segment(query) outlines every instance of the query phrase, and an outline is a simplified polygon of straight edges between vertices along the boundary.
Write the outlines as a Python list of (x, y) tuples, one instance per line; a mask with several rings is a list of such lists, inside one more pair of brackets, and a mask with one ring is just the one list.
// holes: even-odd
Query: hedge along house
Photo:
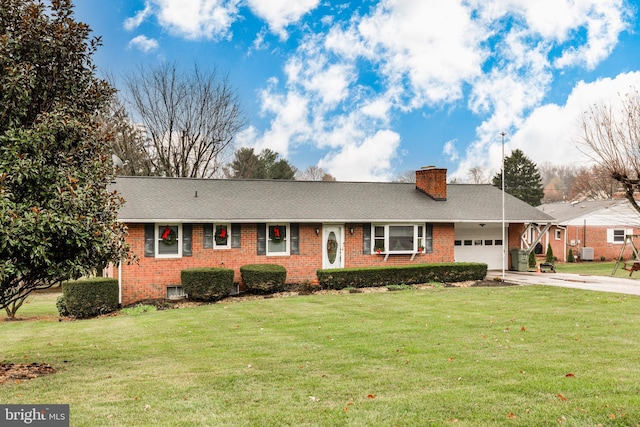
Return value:
[[(416, 183), (261, 180), (223, 180), (155, 177), (117, 177), (113, 185), (125, 200), (118, 219), (128, 225), (130, 246), (139, 259), (137, 265), (123, 263), (109, 273), (119, 279), (122, 305), (146, 299), (170, 297), (181, 293), (180, 272), (184, 269), (199, 267), (223, 267), (235, 270), (235, 281), (242, 286), (239, 270), (242, 265), (257, 263), (274, 263), (286, 267), (288, 283), (315, 282), (317, 269), (447, 262), (484, 262), (491, 269), (502, 269), (503, 258), (502, 221), (502, 192), (491, 185), (446, 184), (446, 169), (429, 167), (416, 171)], [(528, 246), (524, 231), (533, 223), (550, 223), (552, 219), (549, 215), (507, 194), (505, 198), (506, 235), (510, 247)]]

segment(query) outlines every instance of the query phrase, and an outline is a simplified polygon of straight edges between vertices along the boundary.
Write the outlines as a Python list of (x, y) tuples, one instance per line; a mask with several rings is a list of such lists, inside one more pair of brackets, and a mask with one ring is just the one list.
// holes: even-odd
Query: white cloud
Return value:
[(444, 154), (448, 157), (450, 161), (454, 162), (458, 160), (459, 158), (459, 153), (455, 145), (455, 143), (458, 141), (454, 140), (450, 140), (445, 143), (442, 150)]
[(230, 27), (237, 18), (239, 0), (148, 0), (154, 4), (153, 9), (161, 26), (175, 35), (189, 39), (216, 39), (231, 38)]
[[(284, 95), (277, 93), (271, 87), (261, 92), (262, 108), (262, 114), (273, 116), (270, 128), (266, 130), (259, 136), (253, 128), (250, 133), (243, 134), (243, 145), (252, 146), (259, 150), (269, 148), (277, 152), (284, 158), (288, 157), (291, 145), (295, 145), (300, 141), (306, 141), (311, 131), (308, 121), (309, 113), (309, 100), (299, 93), (291, 92)], [(277, 82), (272, 82), (273, 87)]]
[(132, 39), (129, 43), (129, 48), (135, 48), (140, 50), (146, 53), (154, 50), (158, 48), (159, 44), (158, 44), (157, 40), (149, 38), (144, 35), (138, 35)]
[(141, 24), (147, 17), (151, 15), (152, 11), (151, 4), (147, 1), (144, 9), (136, 13), (134, 17), (127, 18), (124, 22), (123, 26), (127, 31), (131, 31), (138, 28)]
[[(482, 20), (488, 23), (497, 23), (501, 17), (518, 17), (520, 22), (513, 22), (524, 30), (529, 39), (537, 39), (547, 44), (559, 47), (561, 54), (554, 62), (555, 67), (585, 66), (592, 70), (598, 63), (607, 57), (617, 43), (619, 34), (629, 27), (626, 21), (632, 14), (624, 0), (496, 0), (489, 2), (482, 0), (474, 0), (473, 5), (479, 10)], [(584, 31), (586, 39), (583, 43), (577, 45), (569, 39), (580, 31)]]
[(340, 176), (340, 180), (361, 181), (389, 181), (393, 176), (393, 165), (400, 142), (400, 136), (395, 132), (388, 130), (380, 130), (360, 143), (345, 145), (337, 152), (332, 152), (323, 158), (317, 165), (335, 176)]
[[(539, 165), (543, 163), (585, 165), (589, 164), (590, 160), (580, 149), (578, 143), (581, 137), (581, 114), (593, 105), (615, 104), (620, 101), (619, 94), (626, 94), (631, 87), (640, 88), (640, 72), (632, 72), (618, 75), (614, 78), (604, 78), (590, 83), (580, 82), (569, 95), (564, 105), (549, 104), (538, 107), (526, 118), (513, 135), (507, 135), (505, 139), (505, 155), (509, 155), (512, 150), (519, 148), (532, 160)], [(478, 159), (484, 159), (483, 165), (493, 174), (500, 169), (501, 149), (501, 137), (497, 131), (493, 138), (485, 144), (476, 143), (467, 150), (465, 158), (453, 175), (464, 178), (470, 168), (478, 164)]]
[(327, 38), (327, 47), (348, 59), (359, 55), (379, 67), (382, 78), (396, 96), (395, 102), (400, 107), (412, 109), (431, 104), (454, 101), (462, 96), (462, 86), (464, 82), (481, 74), (481, 66), (486, 53), (480, 44), (488, 35), (470, 17), (470, 10), (458, 2), (398, 0), (394, 1), (381, 1), (372, 14), (354, 22), (345, 30), (332, 29)]
[(287, 0), (247, 0), (247, 3), (255, 15), (266, 21), (271, 31), (276, 34), (282, 39), (287, 39), (288, 36), (285, 28), (291, 24), (296, 22), (303, 16), (318, 6), (320, 0), (299, 0), (295, 1)]
[[(271, 121), (264, 131), (253, 130), (246, 143), (271, 148), (285, 155), (294, 147), (309, 145), (328, 152), (319, 165), (339, 179), (377, 179), (388, 174), (386, 159), (398, 157), (400, 136), (393, 129), (393, 119), (403, 113), (428, 108), (466, 108), (482, 121), (476, 130), (477, 138), (464, 154), (457, 151), (453, 141), (445, 142), (442, 153), (453, 161), (461, 161), (457, 172), (462, 180), (466, 178), (468, 169), (483, 159), (486, 165), (494, 167), (501, 157), (500, 131), (515, 134), (507, 140), (509, 147), (532, 142), (521, 142), (515, 135), (535, 135), (531, 123), (571, 114), (566, 106), (557, 111), (542, 109), (541, 104), (549, 94), (554, 71), (571, 66), (593, 67), (608, 55), (625, 25), (626, 12), (621, 0), (466, 0), (450, 1), (381, 0), (364, 15), (354, 14), (348, 22), (340, 21), (337, 15), (323, 23), (331, 26), (325, 33), (307, 34), (283, 67), (284, 79), (281, 84), (270, 83), (262, 95), (263, 115)], [(282, 37), (286, 27), (317, 6), (317, 1), (304, 2), (285, 14), (285, 0), (274, 2), (248, 0), (252, 11), (267, 21), (271, 30)], [(383, 155), (365, 150), (375, 146)], [(352, 161), (357, 154), (362, 156), (355, 165)], [(381, 150), (381, 140), (389, 143)], [(545, 146), (537, 142), (535, 148)]]

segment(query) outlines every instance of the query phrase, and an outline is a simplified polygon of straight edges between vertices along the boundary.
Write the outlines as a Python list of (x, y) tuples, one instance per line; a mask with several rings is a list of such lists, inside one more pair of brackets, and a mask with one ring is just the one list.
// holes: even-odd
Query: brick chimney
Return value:
[(416, 172), (416, 189), (420, 190), (432, 198), (437, 201), (446, 201), (447, 197), (447, 189), (446, 185), (447, 172), (447, 168), (437, 168), (433, 166), (422, 167), (422, 168)]

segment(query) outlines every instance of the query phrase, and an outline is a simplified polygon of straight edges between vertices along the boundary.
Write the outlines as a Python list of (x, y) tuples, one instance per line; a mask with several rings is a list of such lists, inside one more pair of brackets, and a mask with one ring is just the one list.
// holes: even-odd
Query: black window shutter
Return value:
[(232, 224), (231, 225), (231, 247), (234, 248), (240, 248), (241, 246), (241, 224), (234, 223)]
[(433, 224), (429, 223), (426, 223), (425, 226), (424, 234), (425, 244), (425, 253), (432, 253), (433, 251)]
[(182, 224), (182, 235), (183, 239), (182, 244), (183, 244), (182, 253), (183, 256), (192, 256), (192, 224)]
[(257, 255), (266, 255), (266, 224), (264, 223), (258, 223), (257, 226)]
[(208, 223), (210, 224), (203, 224), (203, 248), (206, 249), (212, 249), (213, 247), (213, 224)]
[(145, 224), (145, 236), (144, 257), (155, 257), (155, 224)]
[(291, 223), (290, 226), (290, 253), (295, 255), (299, 254), (299, 224), (297, 223)]
[(362, 223), (363, 229), (363, 254), (371, 254), (371, 224), (369, 223), (364, 223), (363, 225)]

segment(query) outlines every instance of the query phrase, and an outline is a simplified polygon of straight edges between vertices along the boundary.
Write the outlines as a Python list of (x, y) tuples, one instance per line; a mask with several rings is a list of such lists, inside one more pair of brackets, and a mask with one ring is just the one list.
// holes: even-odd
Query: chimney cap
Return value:
[(423, 166), (422, 165), (421, 170), (425, 170), (434, 169), (437, 167), (433, 165), (428, 165), (430, 166)]

